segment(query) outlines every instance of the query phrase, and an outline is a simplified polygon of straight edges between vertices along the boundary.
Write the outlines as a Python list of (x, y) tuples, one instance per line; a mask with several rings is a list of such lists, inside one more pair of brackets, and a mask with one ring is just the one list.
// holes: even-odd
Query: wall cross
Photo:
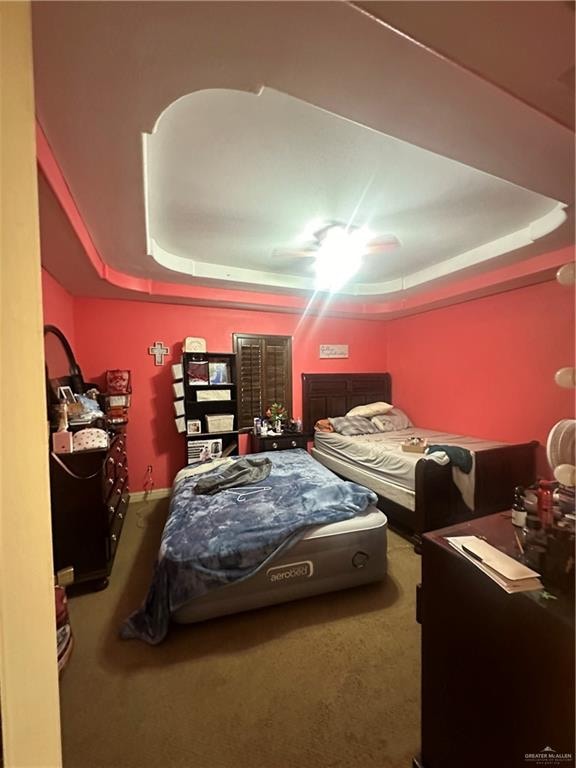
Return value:
[(155, 341), (153, 345), (148, 348), (148, 353), (154, 356), (155, 360), (155, 365), (158, 366), (163, 365), (164, 361), (164, 356), (168, 355), (169, 349), (160, 341)]

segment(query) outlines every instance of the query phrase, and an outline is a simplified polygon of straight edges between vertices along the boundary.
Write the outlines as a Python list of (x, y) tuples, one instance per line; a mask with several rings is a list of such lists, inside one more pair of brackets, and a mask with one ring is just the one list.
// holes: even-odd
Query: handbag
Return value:
[(73, 435), (73, 452), (94, 449), (107, 449), (109, 445), (108, 435), (105, 430), (97, 428), (86, 428), (80, 430)]

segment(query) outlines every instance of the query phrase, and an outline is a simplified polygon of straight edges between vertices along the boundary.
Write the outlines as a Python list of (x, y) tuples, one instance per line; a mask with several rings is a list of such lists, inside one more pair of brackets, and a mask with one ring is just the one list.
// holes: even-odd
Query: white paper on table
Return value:
[(449, 544), (494, 581), (508, 593), (537, 590), (543, 589), (537, 572), (520, 563), (483, 540), (475, 536), (461, 536), (459, 537), (445, 537)]

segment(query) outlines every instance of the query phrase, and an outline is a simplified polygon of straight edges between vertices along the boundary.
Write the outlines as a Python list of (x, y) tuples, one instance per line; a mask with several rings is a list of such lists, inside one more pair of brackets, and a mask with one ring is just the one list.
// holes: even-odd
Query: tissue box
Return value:
[(61, 431), (52, 433), (52, 445), (54, 453), (69, 453), (73, 451), (73, 436), (71, 432), (67, 431)]

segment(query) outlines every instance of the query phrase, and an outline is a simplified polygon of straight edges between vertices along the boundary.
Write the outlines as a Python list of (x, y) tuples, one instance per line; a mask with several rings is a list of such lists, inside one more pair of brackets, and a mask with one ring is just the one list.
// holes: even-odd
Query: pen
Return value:
[(463, 551), (474, 559), (482, 563), (483, 559), (478, 555), (463, 545), (461, 545)]

